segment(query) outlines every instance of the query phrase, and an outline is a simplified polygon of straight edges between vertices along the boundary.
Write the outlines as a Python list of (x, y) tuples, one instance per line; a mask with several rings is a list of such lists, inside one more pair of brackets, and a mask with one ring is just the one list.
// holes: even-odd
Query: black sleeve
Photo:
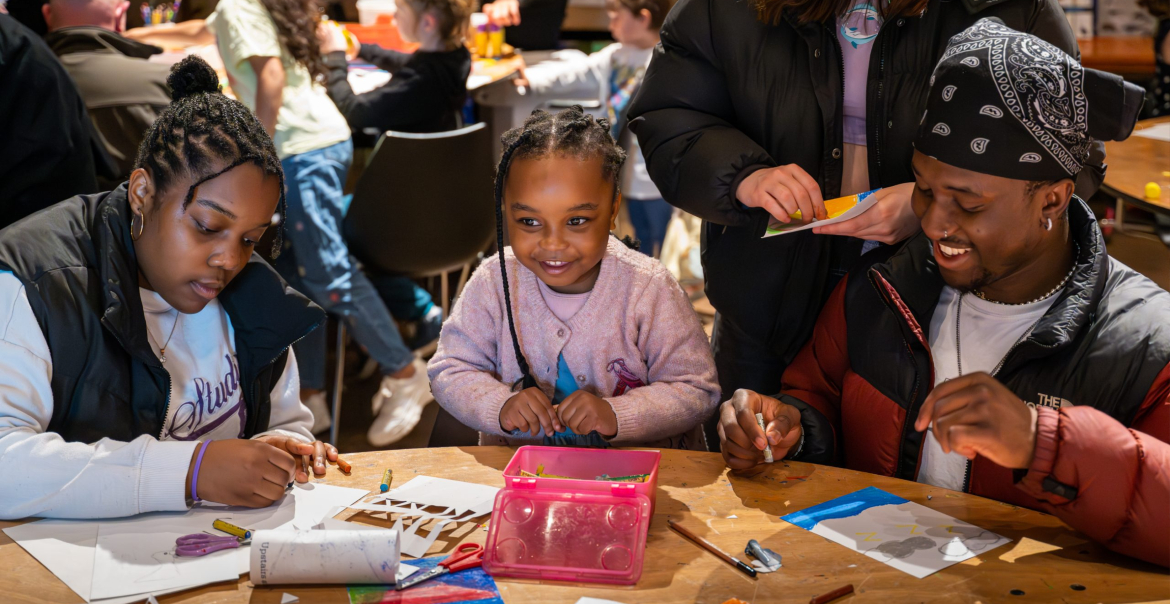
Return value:
[(405, 65), (407, 61), (411, 58), (411, 54), (385, 49), (376, 44), (368, 44), (362, 43), (357, 57), (393, 74), (394, 74)]
[(830, 421), (817, 409), (795, 397), (786, 395), (775, 395), (778, 400), (799, 410), (801, 415), (801, 423), (804, 439), (799, 452), (792, 459), (799, 461), (815, 463), (826, 465), (833, 465), (837, 464), (836, 453), (837, 446), (834, 430)]
[(411, 67), (401, 67), (388, 83), (372, 91), (359, 95), (354, 93), (347, 80), (347, 69), (344, 52), (338, 51), (326, 55), (325, 62), (328, 69), (326, 84), (327, 93), (346, 119), (351, 129), (357, 131), (372, 128), (382, 131), (393, 130), (408, 124), (412, 124), (433, 114), (435, 102), (445, 103), (445, 100), (431, 98), (424, 83), (417, 72)]
[(671, 12), (662, 29), (661, 40), (629, 112), (631, 130), (637, 135), (651, 177), (669, 203), (706, 220), (724, 225), (745, 226), (753, 222), (755, 216), (735, 199), (735, 189), (740, 181), (754, 170), (775, 166), (775, 162), (763, 148), (734, 125), (735, 114), (723, 75), (724, 68), (714, 48), (711, 21), (712, 3), (727, 0), (681, 0)]

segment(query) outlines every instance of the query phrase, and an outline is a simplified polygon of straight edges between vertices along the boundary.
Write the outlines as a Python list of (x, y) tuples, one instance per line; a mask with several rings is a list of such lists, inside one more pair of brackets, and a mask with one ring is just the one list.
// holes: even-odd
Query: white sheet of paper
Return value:
[(782, 517), (782, 519), (918, 578), (923, 578), (945, 568), (994, 549), (1011, 541), (1005, 537), (873, 487), (867, 488)]
[(90, 597), (94, 599), (109, 598), (139, 594), (188, 585), (200, 585), (235, 580), (238, 576), (232, 550), (216, 552), (204, 556), (188, 557), (175, 555), (175, 541), (182, 536), (200, 531), (191, 529), (190, 523), (180, 522), (172, 512), (145, 515), (123, 520), (99, 524), (93, 564), (93, 578)]
[[(169, 589), (145, 590), (139, 594), (108, 599), (91, 598), (98, 528), (104, 521), (42, 520), (5, 529), (4, 533), (45, 566), (84, 600), (96, 604), (123, 604), (145, 600), (148, 592), (160, 595), (197, 587), (199, 584), (181, 584)], [(295, 486), (290, 497), (276, 505), (256, 510), (210, 505), (202, 505), (188, 512), (169, 514), (175, 518), (195, 517), (197, 522), (185, 534), (210, 530), (210, 524), (216, 517), (253, 529), (274, 529), (291, 530), (294, 518), (300, 524), (321, 522), (324, 514), (351, 503), (365, 495), (367, 491), (317, 484)], [(237, 549), (237, 574), (247, 573), (249, 564), (249, 548)]]
[(611, 600), (588, 597), (582, 597), (574, 604), (623, 604), (616, 601)]
[[(500, 489), (488, 486), (427, 476), (418, 476), (397, 488), (383, 494), (378, 494), (362, 502), (349, 507), (374, 512), (400, 514), (393, 528), (400, 533), (402, 554), (417, 558), (424, 556), (441, 532), (453, 528), (459, 523), (490, 513), (496, 496)], [(432, 520), (441, 521), (430, 529), (425, 537), (418, 534), (420, 527)], [(404, 524), (403, 518), (412, 518), (413, 522), (408, 528)], [(441, 508), (441, 511), (426, 511), (425, 508)]]
[(1170, 142), (1170, 122), (1161, 123), (1139, 131), (1135, 131), (1132, 135), (1156, 140)]
[(878, 201), (878, 197), (871, 191), (859, 194), (861, 198), (857, 204), (839, 216), (823, 220), (815, 221), (804, 225), (786, 229), (780, 232), (772, 232), (773, 227), (786, 227), (786, 224), (770, 217), (768, 229), (762, 237), (765, 238), (799, 232), (819, 226), (827, 226), (848, 220), (858, 216), (872, 207)]
[(282, 593), (281, 604), (297, 604), (300, 598), (292, 594), (286, 593)]

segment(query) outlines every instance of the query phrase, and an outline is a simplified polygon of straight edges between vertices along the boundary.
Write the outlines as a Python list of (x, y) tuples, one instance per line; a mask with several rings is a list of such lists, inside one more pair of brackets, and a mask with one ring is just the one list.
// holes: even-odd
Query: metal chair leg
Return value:
[(332, 425), (330, 429), (330, 443), (336, 446), (338, 445), (342, 391), (343, 390), (346, 336), (346, 329), (344, 319), (338, 317), (337, 324), (336, 356), (335, 365), (335, 377), (332, 396)]

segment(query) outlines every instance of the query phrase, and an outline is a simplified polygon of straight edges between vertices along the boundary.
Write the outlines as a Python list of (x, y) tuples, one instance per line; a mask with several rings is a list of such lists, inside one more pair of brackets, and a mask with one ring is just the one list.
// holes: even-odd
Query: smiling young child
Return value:
[[(605, 119), (597, 121), (576, 107), (554, 115), (538, 110), (522, 126), (503, 135), (504, 151), (497, 174), (496, 195), (500, 256), (484, 262), (471, 278), (444, 328), (429, 371), (436, 400), (462, 423), (481, 431), (481, 444), (547, 444), (581, 446), (660, 446), (706, 450), (699, 424), (713, 412), (720, 394), (708, 341), (685, 293), (661, 264), (629, 248), (610, 235), (621, 201), (617, 179), (626, 155), (613, 139)], [(502, 246), (505, 223), (511, 247)]]

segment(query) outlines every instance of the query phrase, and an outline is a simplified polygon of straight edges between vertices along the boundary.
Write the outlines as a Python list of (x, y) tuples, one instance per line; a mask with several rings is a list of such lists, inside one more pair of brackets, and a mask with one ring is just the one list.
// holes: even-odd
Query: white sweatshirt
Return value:
[[(195, 315), (181, 315), (154, 292), (140, 289), (150, 342), (157, 355), (165, 344), (166, 368), (171, 378), (171, 394), (161, 435), (143, 435), (127, 443), (104, 438), (94, 443), (65, 442), (57, 433), (45, 432), (53, 414), (51, 351), (31, 308), (23, 285), (12, 273), (0, 272), (0, 519), (16, 519), (33, 516), (61, 518), (111, 518), (156, 511), (181, 511), (187, 509), (185, 481), (193, 452), (200, 440), (238, 438), (245, 414), (235, 354), (234, 331), (221, 305), (215, 300)], [(299, 378), (295, 358), (290, 348), (284, 372), (272, 392), (269, 431), (257, 436), (283, 434), (311, 442), (312, 414), (299, 400)]]
[[(575, 50), (553, 52), (552, 59), (527, 68), (526, 72), (532, 92), (538, 95), (555, 98), (559, 92), (584, 86), (598, 86), (601, 101), (612, 105), (615, 95), (628, 97), (631, 92), (628, 88), (639, 86), (653, 54), (654, 47), (640, 49), (615, 43), (589, 55)], [(650, 178), (641, 150), (636, 138), (632, 134), (626, 138), (628, 160), (623, 169), (621, 185), (623, 196), (628, 199), (648, 200), (661, 198), (661, 194)], [(624, 84), (628, 89), (623, 91), (614, 89)]]

